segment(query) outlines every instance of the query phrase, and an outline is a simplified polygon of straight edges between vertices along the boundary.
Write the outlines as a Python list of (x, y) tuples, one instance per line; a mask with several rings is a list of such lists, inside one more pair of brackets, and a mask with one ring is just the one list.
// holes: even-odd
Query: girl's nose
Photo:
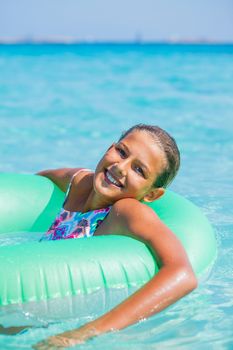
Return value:
[(127, 160), (117, 163), (114, 167), (114, 170), (117, 176), (121, 176), (122, 177), (126, 175), (127, 174), (127, 170), (128, 164)]

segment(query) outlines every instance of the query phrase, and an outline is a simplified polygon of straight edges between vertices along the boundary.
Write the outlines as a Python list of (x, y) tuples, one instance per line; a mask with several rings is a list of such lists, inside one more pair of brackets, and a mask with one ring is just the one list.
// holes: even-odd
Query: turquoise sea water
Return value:
[[(48, 168), (81, 166), (93, 168), (106, 148), (119, 137), (121, 132), (137, 122), (156, 124), (166, 129), (175, 137), (181, 150), (182, 160), (181, 170), (171, 188), (189, 199), (202, 208), (214, 227), (218, 243), (218, 258), (208, 279), (200, 284), (198, 289), (160, 314), (120, 332), (105, 335), (79, 347), (81, 349), (186, 349), (233, 349), (233, 343), (233, 203), (232, 199), (233, 187), (233, 45), (96, 45), (0, 45), (0, 142), (1, 156), (0, 171), (30, 173)], [(49, 335), (77, 326), (86, 320), (63, 320), (46, 328), (36, 328), (23, 335), (12, 337), (0, 336), (0, 349), (9, 349), (28, 349), (32, 344)]]

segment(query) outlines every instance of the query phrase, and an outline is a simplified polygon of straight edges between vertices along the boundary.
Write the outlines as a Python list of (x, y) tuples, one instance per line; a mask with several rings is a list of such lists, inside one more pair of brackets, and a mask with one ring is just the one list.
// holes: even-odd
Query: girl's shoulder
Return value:
[(143, 215), (143, 214), (156, 216), (155, 212), (147, 205), (144, 203), (139, 201), (139, 200), (132, 198), (123, 198), (114, 203), (112, 207), (113, 211), (126, 217), (137, 217)]
[(88, 177), (92, 177), (90, 176), (93, 175), (93, 171), (89, 169), (85, 168), (78, 168), (77, 171), (75, 171), (71, 178), (71, 181), (69, 182), (76, 184), (74, 185), (79, 185), (79, 183), (80, 183), (82, 179), (86, 178), (88, 174)]
[(60, 168), (56, 169), (53, 169), (43, 170), (35, 174), (38, 175), (43, 176), (48, 178), (52, 181), (64, 192), (66, 192), (70, 185), (73, 180), (78, 181), (80, 178), (82, 174), (80, 173), (84, 173), (89, 169), (79, 168)]
[(111, 209), (110, 218), (112, 222), (117, 229), (118, 232), (124, 234), (128, 232), (141, 235), (140, 232), (146, 232), (150, 227), (150, 231), (159, 226), (161, 222), (155, 211), (145, 204), (135, 199), (131, 198), (124, 198), (114, 203)]
[(171, 247), (177, 247), (177, 251), (180, 251), (181, 247), (179, 241), (175, 235), (162, 221), (152, 208), (143, 203), (131, 198), (127, 198), (117, 201), (113, 206), (111, 212), (111, 222), (114, 227), (116, 232), (120, 235), (126, 235), (132, 237), (149, 244), (154, 250), (159, 252), (163, 256), (166, 251), (165, 257), (169, 252)]
[(82, 195), (86, 193), (87, 190), (88, 192), (92, 184), (93, 178), (93, 174), (94, 174), (90, 169), (82, 168), (78, 168), (78, 170), (74, 172), (71, 178), (67, 191), (67, 198), (68, 196), (68, 195), (75, 198), (78, 195)]

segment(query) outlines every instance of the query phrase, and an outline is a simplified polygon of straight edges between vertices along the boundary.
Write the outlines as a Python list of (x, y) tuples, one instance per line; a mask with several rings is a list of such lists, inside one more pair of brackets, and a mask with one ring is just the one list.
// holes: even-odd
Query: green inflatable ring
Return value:
[[(0, 246), (0, 306), (26, 304), (32, 302), (48, 301), (67, 297), (89, 295), (101, 290), (106, 294), (112, 289), (119, 290), (123, 289), (128, 291), (137, 289), (149, 280), (158, 270), (157, 265), (148, 248), (140, 242), (127, 237), (114, 235), (94, 237), (89, 239), (84, 239), (41, 242), (28, 242), (16, 245)], [(36, 175), (14, 174), (4, 174), (0, 175), (0, 233), (11, 235), (15, 232), (24, 231), (25, 235), (30, 232), (43, 232), (48, 228), (62, 204), (65, 195), (50, 180)], [(159, 216), (181, 241), (188, 255), (194, 270), (199, 277), (210, 267), (216, 256), (216, 242), (212, 227), (200, 210), (188, 200), (168, 190), (163, 197), (150, 205)]]

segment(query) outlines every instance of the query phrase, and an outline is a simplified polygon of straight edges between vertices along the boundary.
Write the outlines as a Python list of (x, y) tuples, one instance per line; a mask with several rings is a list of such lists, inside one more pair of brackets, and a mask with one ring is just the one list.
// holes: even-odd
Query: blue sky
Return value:
[(127, 40), (133, 40), (137, 37), (147, 40), (161, 40), (172, 39), (176, 40), (195, 39), (203, 39), (233, 42), (233, 0), (110, 0), (0, 0), (0, 38), (6, 37), (10, 38), (15, 37), (72, 37), (81, 40), (98, 40), (102, 41)]

